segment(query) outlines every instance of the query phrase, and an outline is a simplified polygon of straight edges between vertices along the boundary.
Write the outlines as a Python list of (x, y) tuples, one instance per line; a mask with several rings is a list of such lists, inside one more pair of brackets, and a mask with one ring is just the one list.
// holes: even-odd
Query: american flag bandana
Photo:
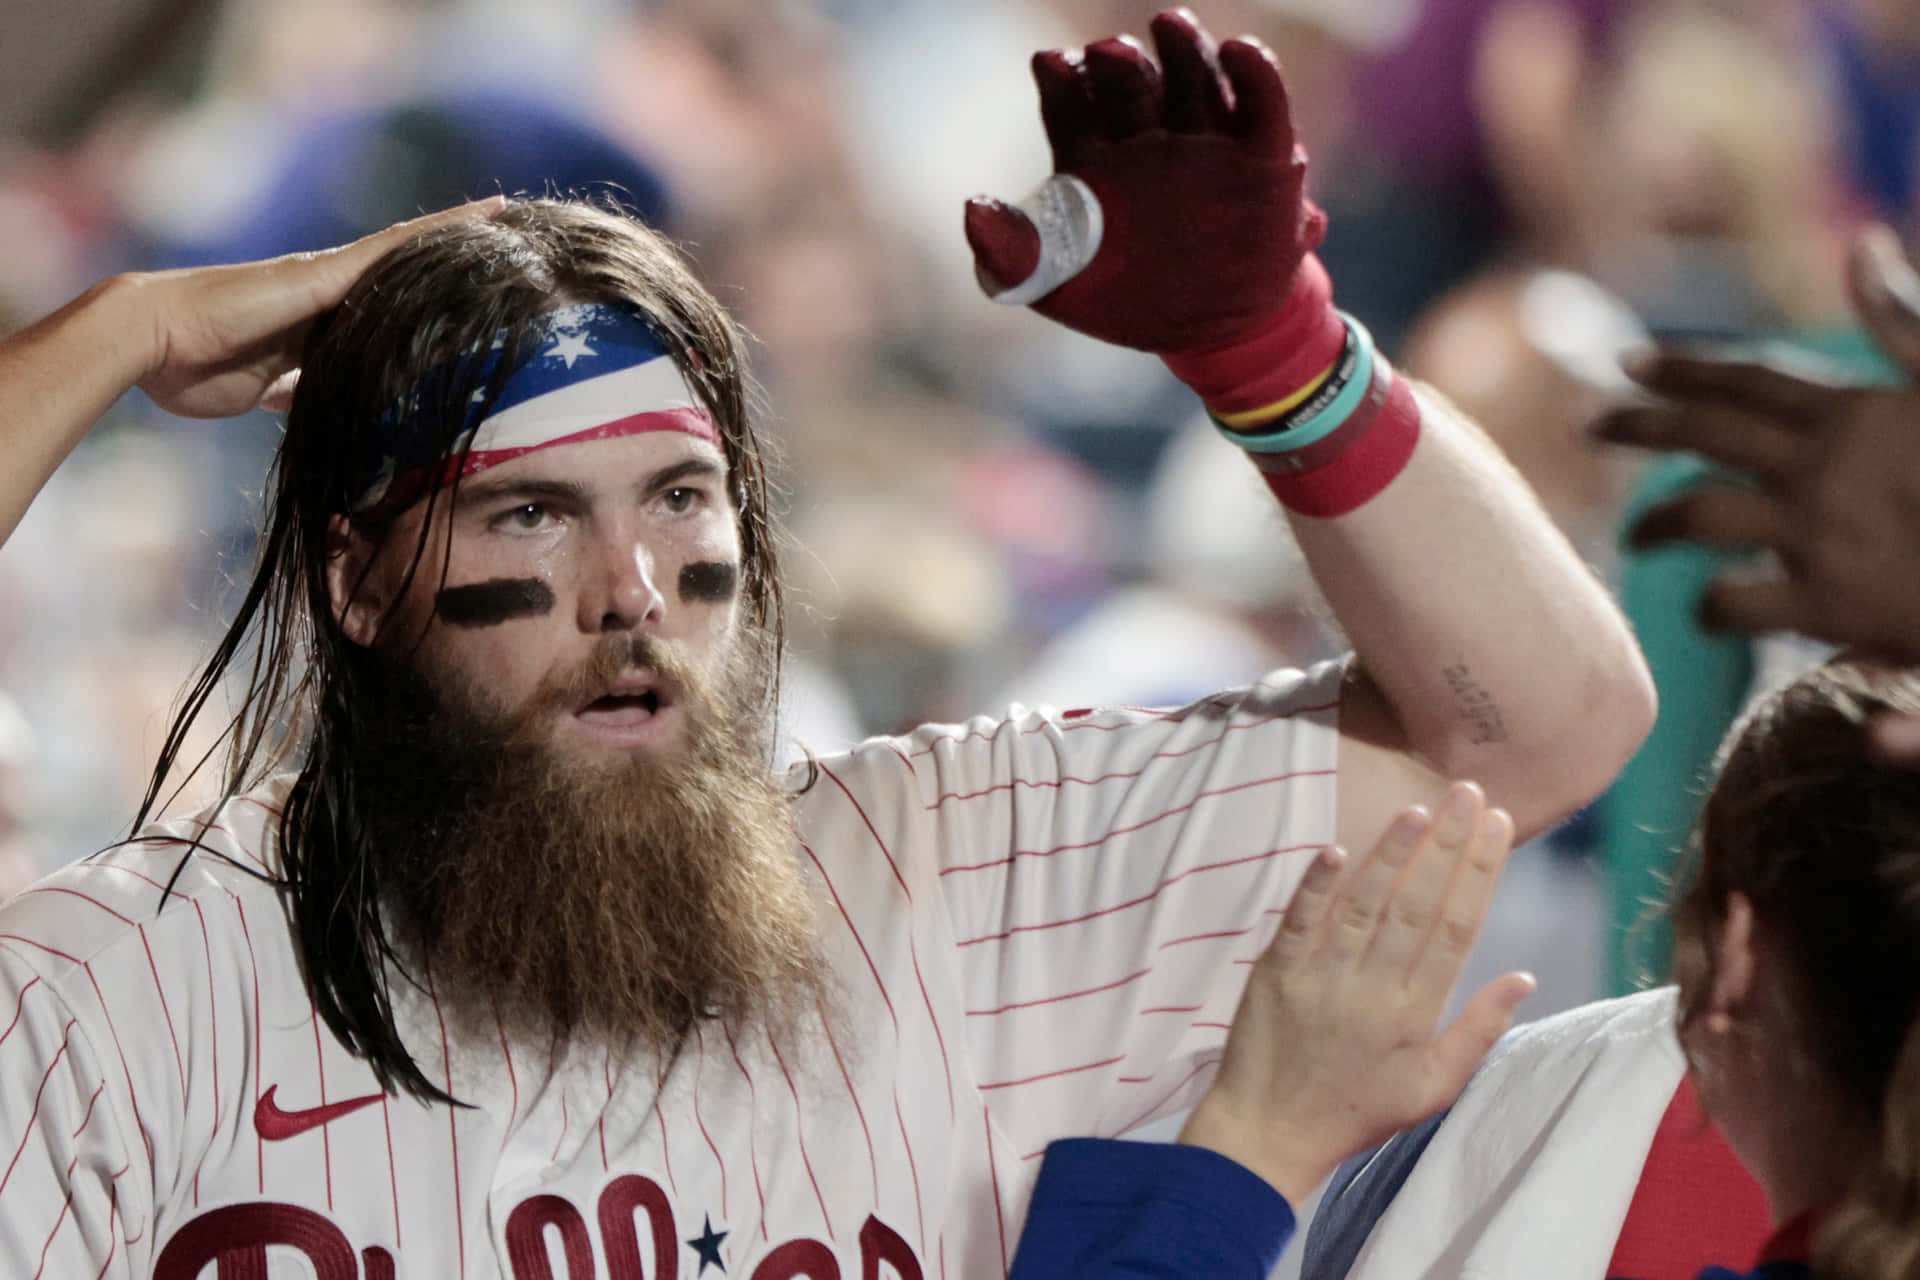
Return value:
[[(473, 351), (429, 372), (383, 414), (378, 430), (379, 457), (373, 475), (357, 486), (354, 512), (403, 508), (425, 492), (435, 458), (448, 458), (443, 484), (547, 447), (661, 430), (677, 430), (720, 444), (713, 420), (651, 328), (636, 313), (618, 306), (591, 302), (558, 308), (535, 321), (521, 350), (533, 353), (492, 392), (508, 352), (504, 333), (485, 351)], [(474, 387), (468, 399), (468, 421), (445, 450), (443, 420), (449, 395), (461, 387)]]

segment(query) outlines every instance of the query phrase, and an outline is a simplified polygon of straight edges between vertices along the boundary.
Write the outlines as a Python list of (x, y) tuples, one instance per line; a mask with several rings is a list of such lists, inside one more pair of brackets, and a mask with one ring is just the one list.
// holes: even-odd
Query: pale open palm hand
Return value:
[(1525, 974), (1506, 974), (1480, 991), (1451, 1026), (1439, 1027), (1448, 996), (1474, 941), (1514, 834), (1508, 814), (1487, 807), (1477, 785), (1455, 782), (1436, 817), (1417, 807), (1401, 815), (1371, 852), (1343, 878), (1341, 857), (1323, 852), (1303, 880), (1270, 947), (1255, 965), (1232, 1028), (1217, 1080), (1190, 1118), (1180, 1140), (1218, 1150), (1259, 1173), (1296, 1204), (1343, 1159), (1444, 1108), (1457, 1096), (1534, 984)]

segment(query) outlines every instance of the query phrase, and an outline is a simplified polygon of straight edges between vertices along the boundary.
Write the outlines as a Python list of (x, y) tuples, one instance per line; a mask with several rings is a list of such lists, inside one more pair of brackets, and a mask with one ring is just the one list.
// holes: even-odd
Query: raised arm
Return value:
[(1505, 973), (1479, 991), (1445, 1030), (1441, 1014), (1475, 939), (1511, 844), (1512, 822), (1468, 782), (1449, 787), (1437, 814), (1416, 806), (1397, 816), (1377, 846), (1347, 875), (1338, 850), (1324, 850), (1306, 872), (1269, 947), (1253, 964), (1217, 1076), (1181, 1131), (1183, 1150), (1080, 1138), (1049, 1146), (1012, 1271), (1012, 1280), (1175, 1280), (1267, 1277), (1294, 1225), (1293, 1209), (1346, 1158), (1452, 1104), (1535, 984), (1526, 973)]
[(47, 479), (113, 402), (136, 384), (168, 411), (191, 417), (224, 417), (275, 401), (289, 389), (306, 327), (316, 314), (338, 302), (362, 271), (406, 238), (448, 221), (489, 216), (503, 204), (495, 198), (396, 225), (338, 249), (247, 264), (116, 276), (0, 344), (0, 434), (13, 465), (0, 470), (0, 542), (5, 542)]
[(967, 232), (987, 291), (1093, 336), (1156, 353), (1199, 394), (1224, 434), (1248, 452), (1290, 514), (1302, 549), (1358, 656), (1342, 702), (1339, 836), (1348, 845), (1368, 848), (1405, 803), (1434, 800), (1446, 776), (1476, 777), (1527, 835), (1595, 796), (1651, 727), (1655, 700), (1645, 666), (1618, 610), (1493, 445), (1438, 397), (1413, 389), (1374, 351), (1362, 325), (1332, 308), (1332, 284), (1314, 255), (1326, 218), (1303, 194), (1305, 174), (1277, 61), (1251, 38), (1215, 45), (1189, 12), (1178, 9), (1153, 20), (1158, 63), (1128, 37), (1096, 42), (1079, 55), (1040, 53), (1033, 64), (1057, 172), (1020, 207), (980, 199), (968, 205)]

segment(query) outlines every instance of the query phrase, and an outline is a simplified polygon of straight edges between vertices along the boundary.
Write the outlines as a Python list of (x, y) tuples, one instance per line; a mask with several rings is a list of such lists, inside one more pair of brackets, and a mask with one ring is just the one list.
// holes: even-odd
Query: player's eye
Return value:
[(677, 514), (686, 512), (694, 507), (701, 496), (700, 490), (687, 487), (676, 487), (665, 491), (661, 498), (669, 511)]
[(552, 517), (548, 507), (539, 503), (526, 503), (508, 510), (495, 517), (493, 524), (497, 527), (517, 531), (535, 531), (545, 526)]

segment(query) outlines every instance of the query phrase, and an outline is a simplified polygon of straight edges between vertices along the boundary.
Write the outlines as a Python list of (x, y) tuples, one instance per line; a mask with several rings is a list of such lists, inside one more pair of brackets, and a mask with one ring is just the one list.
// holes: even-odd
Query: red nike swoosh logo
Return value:
[(334, 1120), (381, 1100), (385, 1094), (376, 1093), (297, 1111), (285, 1111), (276, 1104), (276, 1085), (270, 1087), (258, 1098), (254, 1114), (254, 1126), (259, 1137), (266, 1141), (286, 1140), (327, 1124)]

